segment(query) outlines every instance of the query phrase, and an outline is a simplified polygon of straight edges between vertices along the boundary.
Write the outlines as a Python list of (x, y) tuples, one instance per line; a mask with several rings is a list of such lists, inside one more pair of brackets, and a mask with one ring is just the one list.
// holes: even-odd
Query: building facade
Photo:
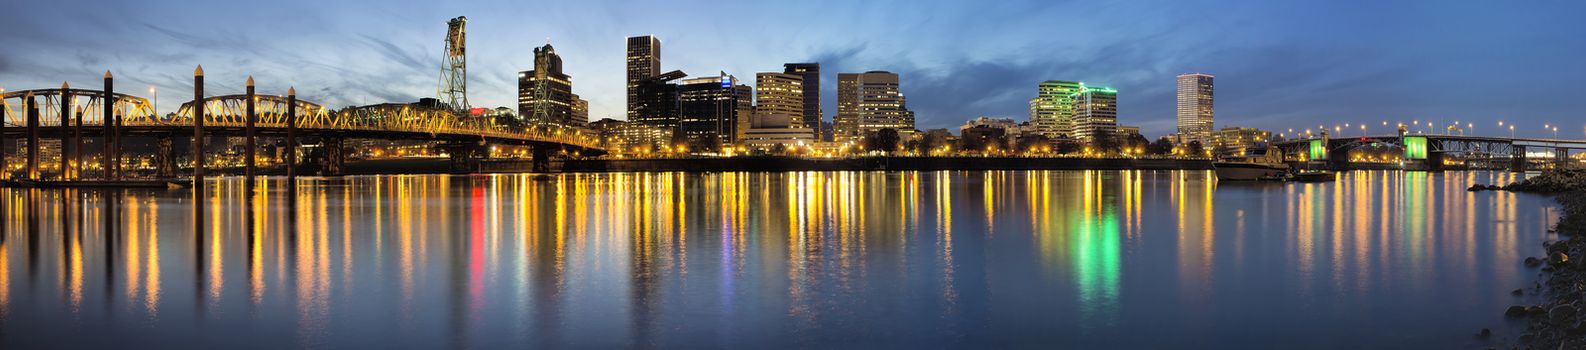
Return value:
[(873, 71), (864, 73), (839, 73), (838, 78), (838, 113), (834, 121), (834, 131), (833, 142), (857, 142), (867, 135), (882, 129), (894, 129), (902, 135), (912, 133), (914, 126), (914, 112), (907, 110), (905, 98), (900, 89), (900, 80), (898, 74), (882, 71)]
[(659, 39), (651, 35), (628, 37), (626, 48), (627, 117), (630, 121), (637, 117), (637, 109), (640, 98), (638, 94), (639, 85), (642, 81), (661, 74), (661, 66), (660, 62), (661, 46)]
[(1198, 140), (1201, 144), (1210, 144), (1212, 136), (1214, 111), (1213, 104), (1213, 82), (1214, 76), (1207, 74), (1193, 73), (1177, 75), (1177, 129), (1180, 143), (1187, 143)]
[(1226, 127), (1213, 133), (1211, 142), (1204, 144), (1208, 147), (1214, 147), (1227, 152), (1241, 154), (1245, 153), (1253, 147), (1272, 141), (1272, 133), (1269, 131), (1261, 130), (1256, 128), (1240, 127)]
[(1108, 87), (1088, 86), (1081, 83), (1079, 91), (1073, 95), (1074, 117), (1074, 139), (1088, 143), (1108, 142), (1115, 141), (1117, 126), (1117, 90)]
[(652, 145), (669, 145), (673, 143), (676, 130), (679, 124), (678, 86), (671, 81), (685, 77), (682, 71), (674, 71), (640, 80), (635, 87), (634, 104), (629, 112), (633, 114), (625, 128), (631, 129), (624, 134), (631, 142)]
[(1038, 96), (1030, 101), (1030, 121), (1036, 128), (1040, 134), (1052, 139), (1069, 139), (1076, 138), (1074, 97), (1081, 89), (1083, 84), (1079, 82), (1056, 80), (1050, 80), (1038, 84)]
[(753, 103), (754, 93), (751, 87), (739, 83), (735, 77), (722, 73), (718, 76), (697, 78), (684, 80), (678, 87), (677, 99), (679, 117), (678, 136), (691, 147), (709, 147), (732, 146), (742, 139), (745, 128), (754, 109)]
[(534, 48), (535, 59), (534, 70), (519, 72), (518, 91), (518, 113), (530, 126), (581, 127), (587, 124), (587, 117), (582, 120), (576, 117), (574, 110), (578, 97), (572, 93), (571, 77), (562, 72), (562, 60), (551, 45)]
[(784, 65), (784, 74), (794, 74), (800, 76), (800, 86), (802, 93), (802, 126), (814, 130), (819, 134), (819, 127), (823, 119), (823, 113), (820, 102), (820, 67), (818, 63), (788, 63)]

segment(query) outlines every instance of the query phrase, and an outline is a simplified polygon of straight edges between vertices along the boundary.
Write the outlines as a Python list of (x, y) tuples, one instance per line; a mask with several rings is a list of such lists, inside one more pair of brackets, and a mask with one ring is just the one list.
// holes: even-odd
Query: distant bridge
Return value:
[[(453, 157), (454, 171), (474, 158), (483, 157), (486, 144), (524, 145), (534, 149), (537, 164), (552, 152), (579, 153), (589, 155), (603, 154), (596, 137), (579, 131), (544, 128), (512, 129), (492, 123), (484, 118), (468, 118), (446, 109), (404, 104), (383, 104), (330, 111), (319, 104), (286, 96), (256, 94), (253, 98), (253, 133), (248, 133), (249, 95), (212, 96), (203, 98), (203, 132), (204, 136), (283, 137), (291, 130), (295, 137), (317, 138), (331, 147), (333, 166), (339, 170), (341, 160), (339, 143), (345, 139), (369, 139), (442, 141)], [(72, 146), (76, 146), (77, 167), (81, 167), (81, 138), (118, 139), (123, 136), (160, 137), (163, 156), (161, 173), (169, 177), (175, 168), (169, 163), (171, 138), (192, 138), (195, 126), (193, 102), (184, 103), (175, 114), (159, 115), (144, 97), (113, 93), (109, 104), (103, 90), (59, 88), (10, 91), (0, 94), (0, 142), (29, 138), (63, 140), (63, 159)], [(107, 128), (106, 117), (119, 118), (119, 124)], [(30, 169), (30, 176), (36, 176), (37, 169)]]
[(1471, 136), (1442, 134), (1412, 134), (1331, 138), (1325, 135), (1321, 137), (1288, 140), (1272, 144), (1284, 152), (1286, 162), (1320, 162), (1335, 170), (1346, 170), (1355, 167), (1348, 155), (1349, 151), (1368, 146), (1382, 146), (1400, 149), (1405, 152), (1405, 167), (1426, 170), (1442, 170), (1448, 168), (1468, 167), (1469, 162), (1477, 162), (1518, 171), (1566, 165), (1571, 161), (1571, 151), (1586, 151), (1586, 140)]

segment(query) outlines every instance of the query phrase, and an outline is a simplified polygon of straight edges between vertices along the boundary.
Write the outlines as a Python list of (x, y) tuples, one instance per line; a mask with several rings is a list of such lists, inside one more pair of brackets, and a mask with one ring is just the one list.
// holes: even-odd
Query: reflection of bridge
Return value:
[(1570, 162), (1571, 151), (1586, 151), (1586, 141), (1553, 139), (1492, 137), (1430, 134), (1415, 134), (1330, 138), (1324, 133), (1321, 138), (1298, 139), (1275, 143), (1276, 147), (1282, 150), (1287, 161), (1311, 162), (1325, 162), (1329, 169), (1344, 170), (1351, 169), (1353, 160), (1347, 155), (1349, 151), (1368, 146), (1396, 148), (1404, 152), (1403, 160), (1405, 169), (1440, 170), (1454, 168), (1468, 168), (1475, 164), (1520, 171), (1531, 169), (1562, 166)]
[[(452, 157), (453, 170), (463, 171), (488, 154), (487, 144), (523, 145), (532, 148), (537, 169), (554, 153), (600, 154), (593, 136), (571, 130), (509, 129), (482, 118), (465, 117), (444, 108), (402, 104), (385, 104), (330, 111), (316, 103), (297, 100), (293, 93), (287, 96), (255, 95), (250, 81), (247, 94), (205, 97), (196, 114), (192, 102), (184, 103), (175, 114), (159, 115), (146, 98), (113, 92), (111, 77), (107, 74), (105, 91), (67, 88), (5, 91), (0, 98), (0, 142), (27, 139), (27, 149), (16, 151), (27, 154), (27, 172), (30, 179), (39, 179), (40, 140), (61, 140), (60, 153), (63, 179), (80, 179), (84, 138), (100, 139), (106, 178), (120, 176), (121, 138), (126, 136), (151, 137), (160, 140), (155, 165), (161, 176), (172, 176), (175, 170), (173, 143), (176, 138), (191, 138), (195, 135), (245, 137), (252, 146), (254, 137), (285, 137), (289, 158), (296, 159), (297, 137), (316, 139), (324, 148), (317, 159), (328, 173), (338, 173), (344, 161), (342, 142), (347, 139), (370, 139), (439, 141)], [(255, 160), (250, 146), (247, 160), (250, 175)], [(202, 159), (202, 149), (193, 149), (193, 159)], [(196, 124), (194, 114), (202, 116)], [(0, 157), (0, 169), (6, 166)]]

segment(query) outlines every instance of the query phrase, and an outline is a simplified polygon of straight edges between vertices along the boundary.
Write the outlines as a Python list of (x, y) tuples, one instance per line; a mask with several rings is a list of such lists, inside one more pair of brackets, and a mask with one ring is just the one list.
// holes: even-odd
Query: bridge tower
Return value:
[(445, 42), (445, 50), (442, 57), (442, 64), (438, 86), (438, 99), (443, 103), (447, 104), (447, 108), (464, 115), (470, 107), (466, 94), (466, 17), (460, 16), (448, 21), (448, 31)]

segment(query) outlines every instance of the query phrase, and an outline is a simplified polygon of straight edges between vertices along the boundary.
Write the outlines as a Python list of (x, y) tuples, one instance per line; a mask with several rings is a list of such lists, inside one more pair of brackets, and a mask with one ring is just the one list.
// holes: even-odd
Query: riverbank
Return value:
[(1544, 280), (1535, 285), (1514, 290), (1511, 294), (1522, 295), (1528, 291), (1541, 295), (1541, 303), (1536, 305), (1513, 305), (1505, 311), (1505, 317), (1523, 319), (1527, 322), (1526, 332), (1518, 337), (1519, 346), (1527, 348), (1568, 349), (1586, 348), (1586, 317), (1582, 316), (1586, 303), (1586, 255), (1586, 217), (1586, 169), (1549, 170), (1540, 175), (1503, 187), (1504, 190), (1555, 195), (1562, 209), (1561, 217), (1553, 229), (1563, 240), (1544, 244), (1544, 256), (1526, 258), (1523, 262), (1526, 266), (1539, 268)]
[[(856, 171), (879, 170), (899, 171), (980, 170), (1211, 170), (1211, 160), (1185, 159), (1112, 158), (1086, 158), (968, 157), (893, 157), (825, 158), (775, 157), (760, 157), (651, 159), (614, 159), (568, 160), (559, 163), (561, 172), (631, 172), (664, 171), (703, 172), (754, 171)], [(487, 164), (480, 169), (486, 171), (514, 171), (521, 167), (492, 167)]]

